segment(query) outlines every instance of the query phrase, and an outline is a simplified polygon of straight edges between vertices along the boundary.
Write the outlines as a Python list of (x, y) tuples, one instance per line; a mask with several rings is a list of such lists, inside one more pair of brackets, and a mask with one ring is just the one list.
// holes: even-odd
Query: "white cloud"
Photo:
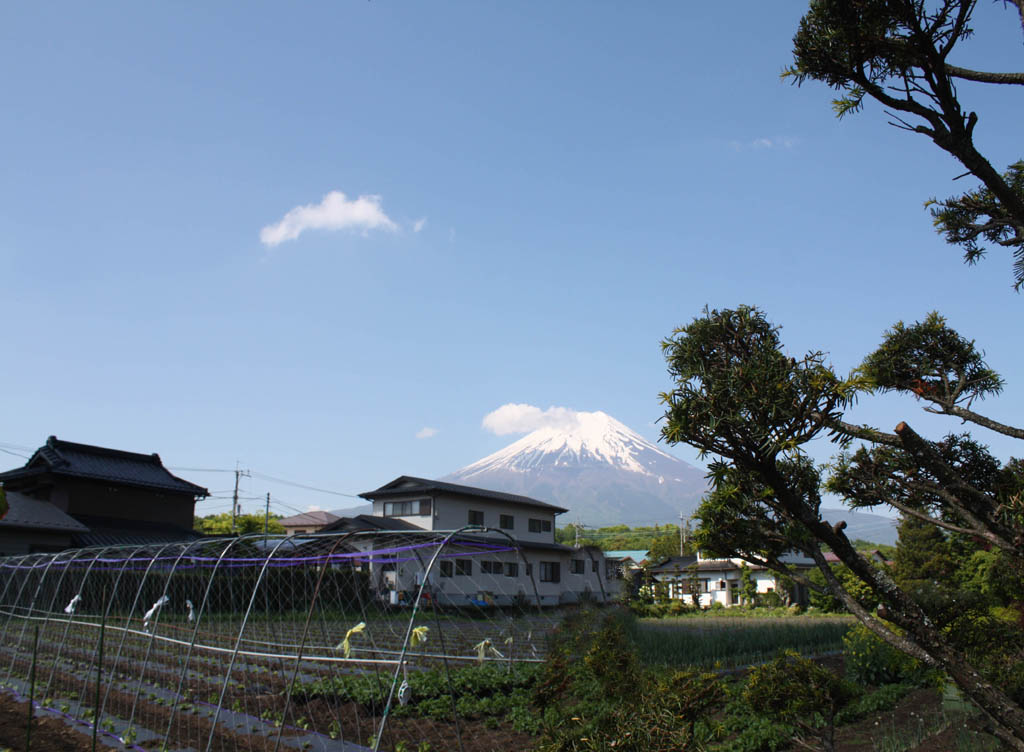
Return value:
[(569, 408), (552, 406), (546, 409), (523, 403), (508, 403), (487, 414), (482, 421), (483, 428), (497, 435), (502, 435), (531, 432), (540, 428), (551, 427), (562, 429), (571, 429), (579, 424), (579, 417), (586, 414)]
[(330, 191), (320, 203), (296, 207), (287, 212), (279, 222), (263, 227), (260, 232), (260, 239), (263, 244), (272, 247), (288, 240), (295, 240), (304, 230), (315, 229), (333, 230), (356, 229), (366, 232), (373, 229), (397, 230), (398, 226), (386, 215), (381, 207), (381, 197), (376, 195), (362, 195), (351, 201), (341, 191)]
[(313, 504), (315, 505), (309, 505), (308, 504), (306, 512), (323, 511), (321, 506)]
[(729, 143), (735, 151), (750, 150), (775, 149), (788, 149), (792, 148), (798, 144), (800, 140), (789, 137), (769, 138), (763, 137), (759, 137), (747, 142), (733, 141)]
[(415, 221), (413, 225), (413, 232), (418, 233), (423, 230), (427, 223), (427, 218), (423, 217)]
[(428, 439), (433, 437), (438, 433), (438, 429), (431, 427), (427, 426), (419, 430), (414, 436), (418, 439)]

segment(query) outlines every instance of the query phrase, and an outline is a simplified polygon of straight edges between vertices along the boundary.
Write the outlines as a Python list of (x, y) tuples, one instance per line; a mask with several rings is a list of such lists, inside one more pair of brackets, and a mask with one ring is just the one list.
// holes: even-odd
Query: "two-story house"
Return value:
[[(51, 435), (22, 467), (0, 473), (0, 482), (10, 498), (16, 499), (18, 513), (0, 521), (0, 551), (7, 553), (60, 550), (64, 548), (161, 543), (194, 539), (201, 537), (192, 529), (196, 499), (209, 495), (206, 489), (175, 476), (164, 467), (159, 456), (66, 441)], [(30, 528), (33, 532), (31, 538), (23, 533)]]
[[(321, 531), (368, 529), (400, 531), (457, 531), (468, 526), (484, 529), (461, 532), (444, 550), (428, 576), (425, 592), (439, 603), (462, 604), (473, 601), (507, 605), (518, 597), (548, 605), (578, 601), (584, 598), (604, 600), (610, 596), (604, 555), (594, 547), (575, 548), (554, 542), (555, 517), (568, 510), (530, 497), (403, 475), (377, 489), (359, 495), (372, 502), (373, 514), (341, 519)], [(409, 597), (422, 582), (423, 563), (418, 560), (380, 568), (374, 577), (377, 588)]]
[[(699, 552), (694, 556), (672, 557), (648, 569), (653, 581), (665, 584), (667, 596), (692, 605), (695, 601), (704, 608), (717, 602), (726, 607), (740, 604), (742, 600), (742, 570), (745, 564), (741, 558), (711, 559)], [(793, 583), (788, 586), (778, 574), (759, 565), (746, 565), (757, 593), (761, 595), (774, 592), (786, 603), (807, 603), (807, 592), (805, 586)], [(800, 554), (790, 553), (781, 557), (781, 561), (801, 571), (809, 571), (814, 565), (813, 560)], [(697, 593), (690, 592), (695, 586)]]

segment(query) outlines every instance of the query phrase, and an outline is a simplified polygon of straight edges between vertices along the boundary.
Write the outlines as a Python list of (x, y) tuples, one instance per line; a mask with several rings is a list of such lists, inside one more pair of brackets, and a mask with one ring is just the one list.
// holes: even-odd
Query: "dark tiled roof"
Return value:
[(360, 514), (353, 517), (342, 517), (317, 531), (323, 533), (329, 532), (363, 530), (415, 531), (422, 531), (423, 529), (413, 524), (397, 518), (391, 518)]
[(653, 573), (659, 573), (686, 569), (693, 566), (698, 561), (696, 556), (691, 555), (689, 556), (676, 556), (672, 557), (649, 569)]
[(339, 517), (329, 512), (317, 510), (303, 513), (289, 517), (279, 519), (278, 522), (284, 526), (316, 526), (329, 524), (339, 519)]
[(49, 502), (32, 498), (16, 492), (7, 491), (6, 495), (9, 506), (8, 514), (0, 521), (0, 528), (26, 528), (85, 533), (89, 531), (88, 527), (65, 513), (57, 507)]
[(193, 541), (203, 537), (199, 532), (170, 525), (140, 521), (93, 517), (79, 516), (78, 520), (88, 526), (88, 532), (75, 534), (72, 540), (76, 547), (160, 544)]
[(24, 467), (0, 473), (0, 482), (6, 483), (20, 478), (49, 473), (58, 475), (110, 482), (140, 487), (183, 493), (195, 496), (208, 496), (207, 489), (174, 476), (163, 466), (158, 454), (142, 454), (60, 440), (50, 435), (45, 445), (37, 450)]
[(432, 492), (440, 492), (479, 499), (485, 499), (535, 507), (552, 511), (557, 514), (567, 512), (567, 509), (525, 496), (410, 476), (402, 476), (375, 490), (359, 494), (360, 497), (372, 500)]

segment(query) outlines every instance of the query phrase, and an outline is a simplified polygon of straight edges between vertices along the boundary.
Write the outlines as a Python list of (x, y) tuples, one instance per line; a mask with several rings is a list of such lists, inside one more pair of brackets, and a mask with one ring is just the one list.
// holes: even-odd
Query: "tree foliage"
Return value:
[[(735, 556), (770, 568), (812, 588), (823, 589), (787, 564), (782, 554), (795, 548), (813, 558), (828, 590), (877, 635), (899, 649), (949, 674), (986, 712), (1003, 739), (1024, 750), (1024, 714), (1011, 679), (1000, 680), (998, 666), (1020, 659), (1005, 645), (1021, 644), (1020, 639), (981, 651), (977, 631), (991, 628), (986, 604), (956, 604), (945, 589), (920, 589), (860, 554), (838, 525), (821, 517), (821, 492), (824, 485), (861, 508), (887, 504), (956, 540), (965, 552), (987, 547), (1020, 564), (1024, 563), (1024, 484), (1018, 461), (1002, 464), (981, 444), (966, 434), (953, 434), (937, 441), (926, 440), (904, 422), (892, 433), (843, 421), (844, 412), (857, 396), (887, 389), (916, 394), (916, 383), (936, 383), (937, 411), (987, 426), (994, 422), (969, 410), (951, 413), (970, 391), (991, 390), (1002, 383), (969, 343), (933, 316), (912, 327), (897, 327), (886, 334), (881, 347), (849, 378), (839, 378), (818, 351), (796, 358), (784, 353), (778, 330), (759, 309), (745, 306), (732, 310), (709, 310), (689, 325), (677, 330), (662, 344), (674, 388), (661, 396), (666, 409), (662, 438), (671, 443), (684, 442), (713, 457), (710, 466), (711, 490), (698, 511), (697, 543), (714, 555)], [(828, 436), (844, 449), (826, 477), (802, 449), (808, 441)], [(834, 552), (848, 573), (845, 583), (824, 559), (823, 546)], [(932, 332), (912, 347), (900, 343), (907, 330)]]
[[(978, 114), (965, 110), (958, 97), (956, 82), (962, 80), (998, 85), (1024, 85), (1024, 73), (978, 71), (954, 65), (948, 61), (958, 45), (973, 34), (971, 19), (977, 0), (813, 0), (793, 40), (794, 64), (783, 74), (799, 84), (809, 80), (821, 81), (839, 93), (832, 106), (839, 117), (859, 111), (869, 98), (883, 105), (894, 126), (926, 136), (960, 163), (982, 183), (978, 189), (940, 201), (930, 200), (935, 225), (948, 242), (962, 248), (966, 262), (975, 263), (985, 252), (982, 241), (1010, 248), (1014, 259), (1013, 272), (1016, 290), (1024, 286), (1024, 162), (1013, 163), (1005, 173), (1000, 173), (974, 145)], [(1024, 0), (1013, 0), (1009, 5), (1017, 10), (1024, 27)]]
[[(237, 515), (232, 529), (232, 517), (230, 513), (222, 513), (195, 518), (194, 529), (208, 535), (239, 535), (264, 532), (266, 520), (265, 515), (253, 514), (247, 514)], [(284, 527), (280, 523), (281, 515), (270, 515), (269, 522), (266, 526), (268, 534), (282, 534), (286, 532)]]
[[(678, 526), (672, 524), (631, 527), (622, 524), (593, 529), (580, 527), (579, 539), (580, 545), (595, 545), (604, 551), (635, 550), (649, 551), (649, 560), (654, 561), (680, 554), (680, 531)], [(576, 541), (576, 530), (574, 524), (561, 528), (555, 530), (555, 542), (571, 545)], [(688, 540), (690, 536), (688, 524), (684, 529), (684, 538), (683, 553), (694, 554), (694, 548)]]

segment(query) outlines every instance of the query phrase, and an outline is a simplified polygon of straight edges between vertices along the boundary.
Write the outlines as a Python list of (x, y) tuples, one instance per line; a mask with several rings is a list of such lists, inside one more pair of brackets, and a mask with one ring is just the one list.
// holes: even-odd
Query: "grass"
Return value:
[(847, 618), (818, 618), (796, 617), (755, 619), (720, 617), (701, 619), (682, 617), (674, 618), (627, 620), (626, 628), (642, 660), (649, 665), (693, 666), (727, 668), (743, 667), (771, 659), (782, 649), (793, 649), (805, 655), (821, 655), (842, 649), (842, 638), (853, 622)]

